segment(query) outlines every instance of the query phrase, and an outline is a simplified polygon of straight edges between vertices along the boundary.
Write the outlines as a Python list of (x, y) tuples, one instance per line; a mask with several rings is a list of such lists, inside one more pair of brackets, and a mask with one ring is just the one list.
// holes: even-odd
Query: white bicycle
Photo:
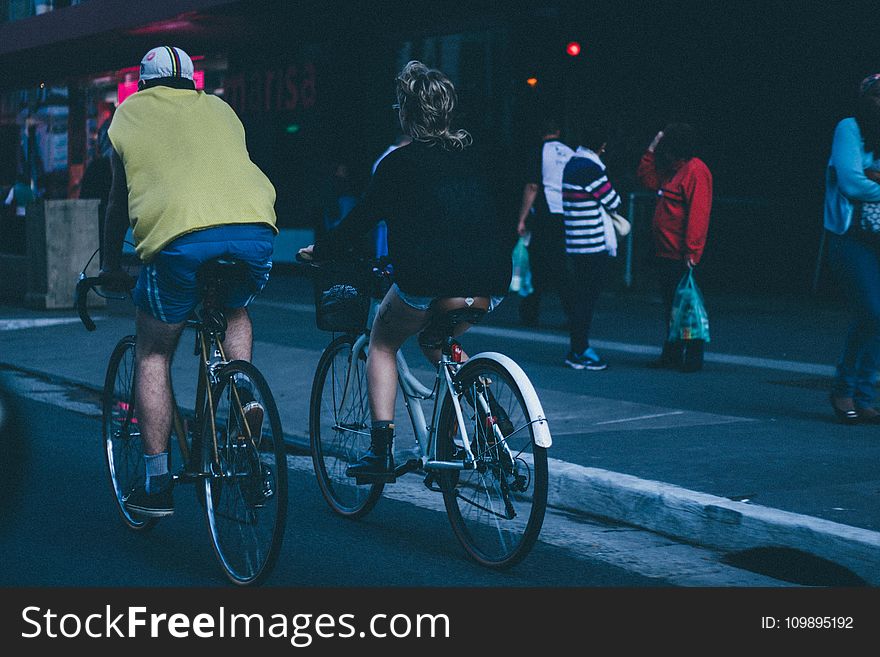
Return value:
[[(394, 478), (413, 471), (424, 475), (424, 486), (443, 495), (445, 507), (456, 537), (472, 559), (485, 566), (502, 569), (520, 562), (530, 552), (541, 530), (547, 502), (548, 486), (547, 448), (552, 445), (548, 423), (535, 390), (525, 373), (512, 359), (498, 352), (481, 352), (462, 362), (462, 348), (454, 336), (456, 326), (462, 322), (477, 323), (486, 312), (475, 308), (435, 309), (433, 320), (419, 337), (421, 343), (443, 346), (432, 387), (425, 386), (412, 374), (402, 353), (397, 354), (399, 384), (415, 436), (418, 456), (396, 466)], [(367, 394), (366, 362), (371, 322), (385, 291), (391, 286), (387, 267), (372, 261), (361, 264), (361, 273), (349, 267), (350, 278), (324, 275), (334, 263), (310, 263), (305, 266), (316, 282), (316, 299), (319, 328), (341, 332), (324, 350), (315, 372), (310, 401), (310, 449), (320, 489), (333, 511), (348, 518), (361, 518), (378, 502), (385, 484), (346, 476), (346, 469), (366, 451), (370, 441), (370, 418)], [(331, 326), (322, 317), (322, 295), (334, 284), (348, 290), (349, 319)]]

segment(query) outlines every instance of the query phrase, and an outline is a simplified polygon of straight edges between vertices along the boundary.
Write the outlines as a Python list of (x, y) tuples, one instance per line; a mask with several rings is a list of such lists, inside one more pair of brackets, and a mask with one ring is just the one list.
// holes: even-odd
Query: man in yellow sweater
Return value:
[(135, 390), (145, 461), (145, 485), (131, 493), (126, 507), (142, 515), (157, 517), (174, 513), (168, 464), (168, 442), (172, 424), (171, 361), (187, 318), (197, 303), (196, 271), (203, 262), (219, 257), (233, 258), (248, 264), (252, 280), (231, 292), (225, 303), (228, 323), (224, 345), (228, 359), (251, 360), (252, 329), (246, 306), (268, 281), (276, 232), (275, 188), (249, 157), (243, 126), (229, 105), (219, 98), (194, 89), (192, 60), (181, 48), (163, 46), (151, 49), (140, 63), (139, 91), (125, 100), (115, 112), (108, 134), (112, 145), (112, 185), (106, 214), (102, 276), (108, 285), (119, 284), (122, 247), (128, 227), (132, 228), (137, 253), (143, 264), (134, 291), (137, 336)]

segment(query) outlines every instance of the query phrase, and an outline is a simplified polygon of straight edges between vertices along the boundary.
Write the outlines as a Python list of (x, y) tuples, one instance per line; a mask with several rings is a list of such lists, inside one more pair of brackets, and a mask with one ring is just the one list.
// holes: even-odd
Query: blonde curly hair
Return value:
[(447, 149), (462, 149), (472, 143), (472, 136), (464, 129), (451, 129), (451, 118), (457, 102), (457, 96), (453, 84), (443, 73), (435, 69), (430, 69), (419, 61), (413, 60), (406, 64), (396, 79), (396, 92), (399, 108), (401, 125), (404, 131), (416, 141), (438, 144)]

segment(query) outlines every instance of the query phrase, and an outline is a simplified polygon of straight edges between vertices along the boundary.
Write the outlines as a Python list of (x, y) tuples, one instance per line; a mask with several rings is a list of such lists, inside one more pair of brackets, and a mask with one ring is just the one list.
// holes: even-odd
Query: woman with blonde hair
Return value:
[[(494, 191), (485, 173), (490, 169), (482, 160), (470, 134), (452, 124), (458, 99), (452, 82), (441, 72), (411, 60), (396, 77), (396, 109), (402, 131), (412, 138), (412, 144), (389, 153), (380, 163), (361, 200), (334, 231), (299, 253), (304, 259), (329, 260), (344, 257), (352, 245), (384, 218), (388, 229), (388, 247), (395, 282), (380, 305), (371, 329), (367, 368), (368, 390), (372, 421), (370, 449), (347, 473), (351, 477), (383, 479), (393, 471), (394, 412), (397, 389), (396, 353), (406, 340), (424, 329), (436, 313), (454, 306), (493, 309), (507, 292), (511, 276), (511, 258)], [(433, 363), (440, 359), (440, 349), (422, 347), (423, 352)], [(462, 333), (470, 326), (462, 323), (455, 331)]]

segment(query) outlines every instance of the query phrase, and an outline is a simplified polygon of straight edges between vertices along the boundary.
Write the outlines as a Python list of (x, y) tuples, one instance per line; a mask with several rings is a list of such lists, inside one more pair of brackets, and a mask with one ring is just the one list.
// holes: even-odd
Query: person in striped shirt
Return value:
[(609, 213), (620, 206), (621, 199), (608, 178), (605, 166), (601, 159), (606, 147), (606, 134), (600, 126), (582, 129), (581, 144), (564, 168), (562, 182), (562, 201), (565, 231), (566, 261), (570, 284), (570, 349), (564, 363), (573, 369), (604, 370), (608, 365), (589, 344), (589, 336), (595, 305), (601, 293), (610, 257), (616, 256), (616, 236)]

